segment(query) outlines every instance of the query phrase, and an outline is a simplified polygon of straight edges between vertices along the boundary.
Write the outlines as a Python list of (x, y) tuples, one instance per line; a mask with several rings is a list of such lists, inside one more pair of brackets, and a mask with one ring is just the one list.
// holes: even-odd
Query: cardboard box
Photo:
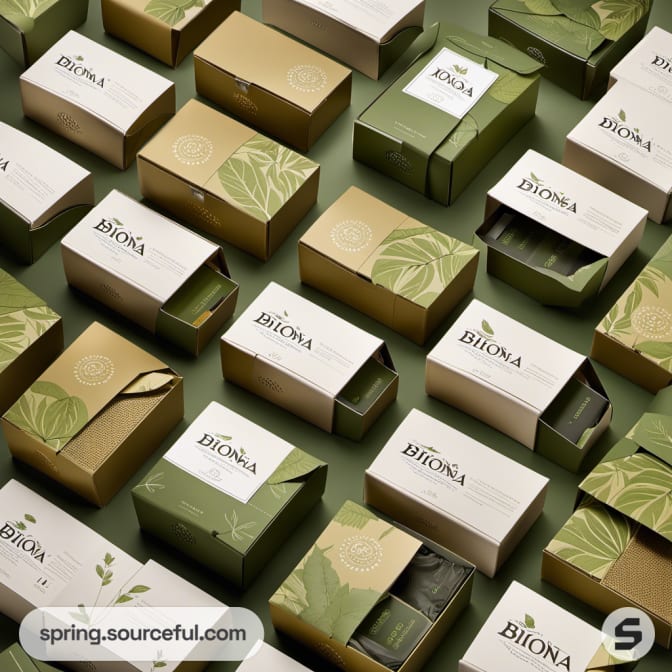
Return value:
[(168, 3), (163, 0), (102, 0), (101, 5), (103, 25), (106, 32), (138, 48), (170, 66), (175, 67), (218, 25), (234, 11), (240, 9), (241, 0), (202, 0), (198, 2), (176, 3)]
[(64, 344), (63, 327), (61, 317), (56, 313), (40, 298), (0, 268), (0, 414), (4, 413), (21, 395), (24, 391), (61, 352)]
[(427, 393), (487, 423), (525, 445), (571, 471), (578, 471), (589, 450), (608, 426), (612, 415), (612, 407), (592, 366), (585, 356), (573, 351), (477, 300), (473, 300), (428, 355), (426, 367), (426, 389)]
[(0, 10), (0, 45), (19, 65), (26, 67), (35, 61), (69, 30), (76, 28), (86, 21), (88, 10), (88, 0), (57, 0), (53, 2), (21, 2), (5, 3)]
[(356, 0), (341, 0), (337, 3), (326, 0), (262, 0), (263, 20), (289, 33), (331, 55), (371, 78), (378, 79), (403, 53), (422, 32), (425, 5), (424, 0), (385, 0), (371, 4), (364, 5)]
[(179, 218), (264, 260), (271, 256), (317, 200), (319, 165), (192, 98), (177, 114), (138, 154), (138, 174), (142, 194)]
[(423, 39), (424, 50), (411, 66), (359, 115), (355, 122), (353, 145), (354, 158), (411, 188), (445, 205), (451, 204), (474, 177), (506, 143), (535, 113), (541, 64), (501, 41), (483, 37), (444, 21), (432, 26)]
[(2, 221), (0, 228), (0, 242), (22, 262), (33, 263), (86, 213), (94, 203), (94, 187), (92, 173), (40, 142), (0, 121), (0, 214)]
[(672, 397), (670, 388), (666, 388), (658, 393), (647, 413), (642, 416), (625, 438), (618, 442), (599, 465), (580, 483), (575, 511), (544, 550), (541, 577), (606, 614), (620, 607), (634, 607), (647, 613), (654, 623), (657, 643), (666, 648), (672, 648), (672, 606), (669, 589), (672, 579), (672, 534), (668, 504), (672, 479)]
[[(350, 501), (346, 501), (301, 561), (270, 599), (271, 618), (274, 626), (312, 649), (347, 672), (383, 672), (392, 668), (404, 672), (419, 671), (470, 601), (474, 568), (458, 556), (420, 537), (414, 536), (377, 517), (368, 510)], [(418, 585), (425, 587), (424, 579), (434, 587), (425, 589), (434, 597), (421, 607), (418, 603)], [(418, 565), (431, 558), (434, 565), (433, 577), (424, 576)], [(370, 652), (378, 648), (377, 658)]]
[(448, 547), (473, 564), (487, 576), (492, 578), (542, 512), (548, 480), (417, 409), (412, 409), (365, 472), (364, 489), (365, 502), (443, 546)]
[(384, 342), (311, 302), (271, 281), (221, 338), (222, 371), (225, 378), (286, 409), (325, 430), (359, 440), (378, 417), (397, 397), (398, 375)]
[(352, 74), (350, 70), (310, 48), (239, 12), (234, 12), (194, 52), (194, 67), (197, 92), (248, 123), (300, 150), (306, 152), (350, 104)]
[(98, 323), (93, 322), (24, 393), (22, 397), (2, 416), (2, 429), (12, 455), (36, 468), (98, 506), (105, 505), (155, 449), (164, 437), (183, 417), (183, 379), (162, 362)]
[(222, 249), (218, 246), (113, 189), (62, 241), (61, 247), (65, 274), (69, 284), (139, 324), (146, 329), (194, 354), (198, 355), (223, 324), (233, 315), (238, 295), (238, 285), (230, 277)]
[(351, 187), (329, 207), (299, 240), (299, 267), (301, 280), (371, 316), (419, 344), (423, 343), (464, 296), (472, 290), (478, 264), (478, 251), (471, 246), (425, 225), (355, 187)]
[(487, 245), (487, 264), (488, 272), (545, 304), (576, 307), (595, 296), (603, 288), (638, 245), (643, 234), (648, 212), (533, 150), (528, 150), (487, 194), (485, 221), (474, 234)]
[(236, 672), (266, 672), (271, 669), (274, 672), (311, 672), (311, 670), (268, 644), (261, 642), (258, 650), (249, 658), (245, 660), (236, 668)]
[(633, 47), (611, 71), (609, 81), (609, 86), (613, 86), (617, 81), (627, 81), (668, 102), (672, 102), (672, 34), (655, 25), (644, 38)]
[(652, 2), (648, 0), (623, 0), (613, 7), (587, 3), (582, 0), (550, 0), (544, 3), (534, 3), (523, 0), (497, 0), (491, 5), (488, 15), (488, 34), (508, 42), (536, 59), (545, 66), (542, 75), (581, 99), (597, 97), (606, 89), (610, 70), (644, 36)]
[(5, 672), (58, 672), (57, 668), (38, 660), (31, 658), (21, 647), (17, 642), (0, 653), (0, 664)]
[(175, 86), (171, 81), (74, 31), (70, 31), (47, 51), (38, 61), (20, 76), (20, 90), (24, 114), (58, 134), (98, 155), (118, 168), (125, 169), (132, 163), (138, 150), (175, 112)]
[(624, 672), (633, 668), (632, 664), (617, 662), (608, 652), (602, 642), (603, 638), (601, 631), (518, 582), (513, 581), (491, 613), (458, 664), (458, 672), (497, 672), (501, 670), (514, 670), (518, 672), (535, 672), (539, 670), (570, 669), (574, 672)]
[(565, 165), (648, 210), (650, 219), (660, 224), (672, 218), (672, 130), (667, 122), (669, 103), (644, 92), (638, 87), (624, 81), (612, 87), (567, 136), (564, 148), (563, 161)]
[(141, 527), (242, 587), (246, 586), (271, 559), (279, 546), (284, 543), (290, 532), (319, 500), (326, 484), (327, 465), (216, 402), (211, 402), (132, 492), (135, 509)]
[(653, 393), (672, 383), (672, 265), (672, 236), (661, 247), (596, 327), (593, 336), (591, 357)]

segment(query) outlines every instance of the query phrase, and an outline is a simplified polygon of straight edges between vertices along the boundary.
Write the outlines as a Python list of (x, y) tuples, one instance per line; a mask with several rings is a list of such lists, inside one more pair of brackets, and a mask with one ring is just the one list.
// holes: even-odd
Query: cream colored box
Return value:
[(21, 75), (19, 84), (24, 114), (58, 134), (98, 155), (118, 168), (125, 169), (134, 161), (137, 150), (175, 113), (175, 85), (169, 80), (74, 31), (70, 31), (47, 51), (38, 61)]
[(177, 217), (264, 260), (268, 259), (316, 202), (319, 182), (319, 165), (312, 161), (200, 102), (193, 99), (184, 105), (170, 122), (138, 153), (138, 175), (142, 194)]
[(318, 52), (239, 12), (233, 12), (194, 52), (194, 67), (197, 92), (249, 124), (304, 152), (309, 150), (315, 142), (350, 104), (352, 71)]

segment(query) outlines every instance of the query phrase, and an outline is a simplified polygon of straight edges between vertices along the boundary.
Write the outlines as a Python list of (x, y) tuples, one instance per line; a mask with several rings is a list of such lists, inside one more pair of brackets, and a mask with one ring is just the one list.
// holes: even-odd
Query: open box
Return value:
[(427, 356), (426, 373), (426, 392), (485, 422), (560, 465), (574, 472), (579, 470), (590, 449), (608, 426), (612, 415), (612, 406), (592, 366), (586, 357), (564, 346), (483, 303), (474, 299)]
[(421, 537), (410, 534), (382, 519), (360, 505), (346, 501), (298, 565), (270, 598), (270, 612), (274, 627), (300, 641), (347, 672), (385, 672), (391, 668), (406, 672), (418, 672), (470, 600), (474, 567), (455, 554)]
[(645, 210), (533, 150), (528, 150), (494, 187), (488, 191), (484, 222), (474, 233), (487, 245), (487, 264), (488, 272), (545, 304), (576, 307), (593, 297), (604, 287), (637, 246), (643, 234), (648, 214)]

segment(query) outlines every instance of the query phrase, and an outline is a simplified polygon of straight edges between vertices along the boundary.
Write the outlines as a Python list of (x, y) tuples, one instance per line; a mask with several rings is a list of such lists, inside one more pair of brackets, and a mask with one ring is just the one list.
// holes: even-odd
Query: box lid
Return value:
[(99, 44), (75, 31), (71, 30), (57, 42), (35, 63), (21, 75), (20, 79), (39, 87), (88, 111), (125, 134), (129, 132), (144, 112), (165, 92), (174, 86), (171, 81)]
[(0, 121), (0, 202), (26, 221), (30, 229), (36, 228), (44, 224), (60, 210), (59, 201), (82, 181), (90, 175), (88, 171), (48, 146)]
[(196, 0), (179, 3), (169, 2), (162, 0), (111, 0), (115, 4), (121, 6), (135, 13), (147, 15), (165, 26), (170, 31), (181, 31), (202, 12), (205, 7), (214, 0)]
[(451, 427), (414, 408), (398, 427), (366, 471), (367, 475), (371, 475), (390, 485), (407, 493), (465, 526), (475, 529), (499, 543), (503, 541), (547, 484), (548, 479), (502, 455)]
[(350, 70), (314, 50), (235, 10), (196, 50), (195, 56), (227, 72), (239, 82), (239, 86), (244, 90), (249, 85), (254, 85), (286, 100), (311, 114), (324, 103), (325, 99), (349, 76)]

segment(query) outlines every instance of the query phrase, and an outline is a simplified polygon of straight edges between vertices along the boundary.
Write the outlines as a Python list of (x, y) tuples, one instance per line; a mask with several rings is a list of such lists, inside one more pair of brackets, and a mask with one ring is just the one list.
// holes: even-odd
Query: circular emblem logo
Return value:
[(93, 386), (105, 384), (111, 379), (114, 374), (114, 365), (111, 359), (102, 355), (89, 355), (80, 359), (74, 366), (74, 375), (77, 381), (81, 384), (89, 386)]
[(324, 88), (327, 84), (328, 79), (325, 71), (317, 66), (313, 65), (297, 65), (290, 68), (287, 73), (287, 79), (290, 86), (299, 91), (306, 93), (315, 92)]
[(372, 229), (364, 222), (360, 220), (348, 219), (337, 224), (330, 230), (330, 237), (335, 246), (344, 251), (353, 253), (358, 252), (366, 248), (372, 240)]
[(651, 618), (642, 610), (630, 607), (625, 607), (616, 610), (609, 614), (602, 625), (602, 642), (608, 653), (619, 661), (637, 661), (643, 658), (652, 648), (655, 640), (655, 629)]
[(355, 535), (344, 540), (339, 547), (339, 558), (342, 563), (352, 571), (361, 572), (369, 572), (375, 569), (380, 563), (383, 557), (383, 549), (381, 544), (377, 540), (372, 537), (361, 535)]
[(529, 56), (536, 60), (545, 65), (546, 64), (546, 60), (541, 50), (535, 47), (528, 47), (526, 51)]
[(211, 140), (204, 136), (195, 134), (189, 134), (178, 137), (173, 143), (172, 148), (172, 152), (175, 158), (180, 162), (187, 165), (200, 165), (206, 163), (211, 157), (213, 153), (213, 144)]
[(672, 314), (665, 308), (658, 306), (644, 305), (636, 309), (632, 314), (631, 323), (635, 331), (639, 334), (649, 339), (656, 340), (661, 340), (669, 337), (672, 331)]

